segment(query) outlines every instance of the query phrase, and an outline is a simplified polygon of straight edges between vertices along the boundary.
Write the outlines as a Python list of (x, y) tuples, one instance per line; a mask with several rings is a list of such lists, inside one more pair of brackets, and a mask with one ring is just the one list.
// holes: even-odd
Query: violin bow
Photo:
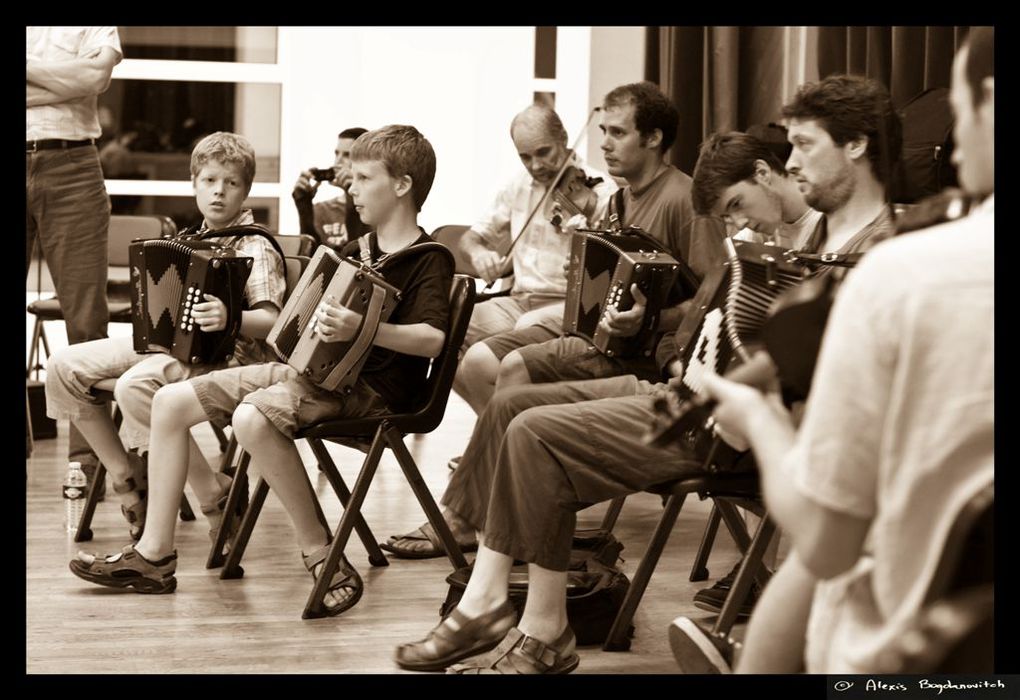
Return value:
[(601, 106), (594, 107), (571, 147), (567, 152), (567, 156), (543, 196), (529, 214), (523, 226), (511, 243), (504, 257), (501, 274), (483, 288), (483, 292), (489, 290), (496, 282), (507, 274), (512, 264), (511, 254), (516, 244), (524, 234), (537, 212), (543, 209), (549, 198), (559, 184), (560, 179), (571, 164), (572, 158), (581, 139), (586, 132), (595, 114), (602, 110)]

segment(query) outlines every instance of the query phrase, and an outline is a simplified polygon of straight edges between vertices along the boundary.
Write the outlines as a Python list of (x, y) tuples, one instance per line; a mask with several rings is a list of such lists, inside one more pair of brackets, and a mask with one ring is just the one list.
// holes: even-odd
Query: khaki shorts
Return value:
[(273, 362), (238, 367), (215, 371), (190, 380), (198, 399), (210, 421), (221, 428), (229, 424), (235, 409), (242, 403), (252, 404), (284, 435), (293, 439), (298, 430), (329, 419), (382, 415), (390, 412), (382, 398), (363, 381), (356, 382), (349, 394), (334, 393), (318, 387), (285, 363)]

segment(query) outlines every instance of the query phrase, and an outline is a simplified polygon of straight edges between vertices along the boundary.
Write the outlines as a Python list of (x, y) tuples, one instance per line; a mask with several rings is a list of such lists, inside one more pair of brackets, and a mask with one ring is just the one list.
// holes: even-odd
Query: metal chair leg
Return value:
[(776, 532), (776, 526), (770, 518), (765, 517), (761, 522), (745, 554), (729, 592), (712, 630), (713, 634), (729, 635), (741, 608), (746, 601), (751, 591), (752, 583), (764, 568), (762, 559)]
[(384, 421), (377, 430), (371, 446), (366, 456), (337, 529), (334, 534), (329, 552), (306, 602), (302, 615), (302, 619), (319, 618), (327, 615), (324, 598), (334, 574), (338, 570), (340, 561), (354, 527), (356, 521), (360, 516), (360, 510), (380, 461), (385, 444), (383, 432), (387, 426)]
[(244, 513), (237, 532), (230, 544), (230, 550), (227, 554), (220, 575), (220, 579), (229, 579), (240, 578), (244, 575), (244, 571), (240, 564), (256, 522), (269, 492), (269, 485), (260, 477), (255, 483), (248, 506)]
[(467, 562), (461, 550), (434, 500), (415, 463), (402, 440), (400, 433), (394, 427), (388, 427), (386, 434), (387, 442), (394, 453), (402, 469), (407, 480), (433, 528), (439, 537), (454, 570), (467, 566)]
[(603, 651), (624, 651), (630, 648), (630, 636), (632, 632), (632, 620), (644, 592), (672, 531), (687, 494), (671, 494), (668, 499), (645, 554), (642, 558), (619, 611), (614, 621), (607, 638), (602, 647)]
[(621, 512), (626, 499), (625, 495), (612, 499), (599, 528), (609, 533), (613, 530)]
[[(233, 474), (233, 478), (224, 509), (219, 531), (210, 549), (206, 564), (207, 569), (215, 568), (224, 565), (224, 548), (227, 543), (227, 535), (230, 529), (230, 520), (236, 517), (248, 489), (247, 473), (250, 456), (247, 452), (243, 452), (239, 463)], [(251, 503), (244, 512), (242, 519), (247, 518)], [(231, 542), (231, 551), (234, 551), (235, 543)], [(254, 527), (254, 517), (250, 526)], [(247, 537), (243, 542), (246, 546)], [(257, 511), (253, 516), (257, 518)], [(221, 578), (227, 577), (221, 574)]]
[(709, 572), (707, 564), (711, 552), (721, 519), (721, 515), (717, 504), (713, 501), (711, 513), (701, 540), (697, 554), (690, 573), (689, 580), (693, 582), (708, 580)]
[[(349, 506), (351, 494), (340, 473), (322, 441), (316, 438), (309, 438), (308, 442), (317, 460), (320, 470), (325, 474), (345, 511)], [(388, 566), (389, 562), (387, 558), (381, 550), (375, 537), (364, 518), (358, 512), (355, 522), (355, 529), (367, 551), (369, 561), (372, 566)]]

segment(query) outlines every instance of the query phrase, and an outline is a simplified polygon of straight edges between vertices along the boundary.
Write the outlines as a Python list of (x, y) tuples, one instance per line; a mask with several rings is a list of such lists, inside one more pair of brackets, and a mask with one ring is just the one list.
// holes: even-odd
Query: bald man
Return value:
[[(488, 283), (510, 269), (514, 274), (510, 295), (494, 298), (476, 306), (466, 336), (463, 350), (490, 336), (535, 324), (545, 319), (562, 320), (566, 286), (564, 264), (569, 255), (570, 237), (539, 212), (532, 217), (508, 259), (500, 253), (520, 234), (530, 214), (537, 206), (565, 162), (580, 168), (592, 180), (601, 180), (592, 186), (598, 197), (598, 206), (591, 221), (601, 219), (617, 186), (609, 175), (590, 167), (567, 147), (567, 134), (557, 113), (545, 104), (533, 104), (517, 114), (511, 122), (510, 135), (525, 170), (516, 176), (498, 192), (490, 209), (474, 223), (461, 240), (461, 246), (480, 276)], [(475, 396), (473, 390), (478, 385), (460, 368), (453, 387), (477, 412), (487, 399), (491, 389), (482, 397)]]

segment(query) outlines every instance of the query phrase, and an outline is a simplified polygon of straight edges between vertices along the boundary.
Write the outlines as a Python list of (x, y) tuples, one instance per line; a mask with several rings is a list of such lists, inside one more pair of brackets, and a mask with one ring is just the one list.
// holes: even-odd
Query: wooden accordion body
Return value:
[[(654, 351), (649, 342), (655, 330), (650, 325), (665, 303), (681, 264), (646, 236), (611, 232), (575, 231), (572, 236), (563, 326), (565, 332), (585, 338), (606, 356), (648, 354)], [(599, 328), (599, 322), (609, 306), (628, 311), (635, 302), (629, 288), (636, 283), (648, 299), (644, 326), (635, 336), (625, 338), (610, 335)]]
[[(241, 317), (244, 290), (253, 262), (253, 257), (238, 254), (236, 250), (209, 241), (159, 239), (142, 239), (131, 242), (129, 249), (134, 350), (141, 353), (164, 352), (188, 364), (225, 362), (232, 358)], [(228, 309), (228, 320), (225, 330), (214, 332), (202, 332), (194, 322), (192, 311), (194, 304), (205, 302), (203, 294), (210, 294), (221, 300)]]
[[(267, 337), (267, 341), (281, 359), (319, 386), (332, 391), (350, 391), (369, 355), (380, 323), (387, 321), (400, 297), (400, 290), (388, 283), (372, 269), (340, 256), (326, 246), (320, 246), (313, 256)], [(355, 336), (348, 342), (325, 343), (315, 331), (314, 313), (324, 296), (332, 296), (341, 305), (362, 315), (362, 323)]]

